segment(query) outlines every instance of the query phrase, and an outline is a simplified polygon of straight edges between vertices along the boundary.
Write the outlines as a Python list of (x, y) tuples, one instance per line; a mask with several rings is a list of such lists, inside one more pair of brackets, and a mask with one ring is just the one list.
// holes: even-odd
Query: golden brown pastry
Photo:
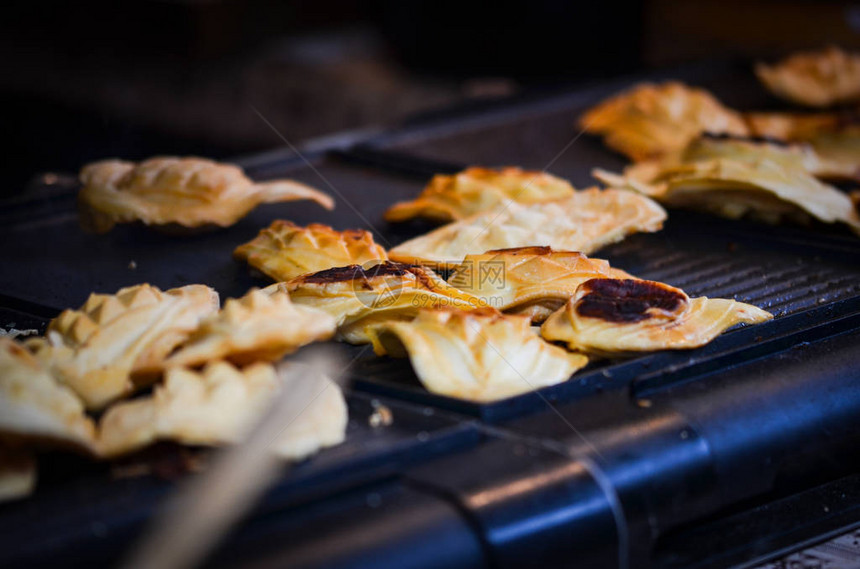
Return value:
[(429, 268), (390, 262), (382, 262), (367, 268), (356, 265), (336, 268), (298, 277), (286, 283), (271, 286), (264, 290), (282, 288), (288, 291), (292, 300), (297, 304), (319, 309), (334, 317), (338, 326), (337, 338), (350, 343), (359, 344), (373, 342), (375, 337), (374, 330), (382, 323), (395, 320), (407, 320), (413, 318), (422, 307), (436, 307), (449, 306), (469, 311), (481, 306), (481, 300), (449, 285)]
[[(208, 364), (201, 372), (178, 368), (168, 369), (163, 385), (156, 386), (152, 395), (116, 404), (105, 413), (99, 424), (99, 448), (104, 457), (113, 457), (138, 450), (159, 440), (169, 440), (184, 444), (211, 446), (238, 442), (243, 438), (282, 389), (291, 389), (288, 378), (281, 377), (270, 364), (256, 363), (241, 370), (222, 360)], [(316, 452), (321, 448), (336, 445), (344, 440), (347, 417), (347, 409), (340, 386), (321, 376), (317, 395), (271, 446), (278, 456), (293, 459), (300, 459)]]
[(812, 107), (826, 107), (846, 102), (860, 101), (860, 54), (846, 52), (833, 46), (820, 51), (797, 53), (774, 65), (760, 63), (756, 65), (755, 72), (760, 81), (775, 95), (792, 102)]
[(240, 299), (228, 299), (219, 313), (211, 315), (204, 319), (185, 344), (164, 363), (168, 366), (196, 366), (213, 360), (224, 359), (241, 365), (259, 361), (277, 361), (307, 344), (332, 337), (336, 329), (336, 323), (333, 317), (320, 310), (293, 304), (285, 291), (276, 288), (267, 291), (253, 289)]
[(548, 318), (541, 328), (541, 335), (548, 340), (566, 343), (571, 350), (607, 357), (628, 355), (638, 352), (671, 349), (690, 349), (705, 345), (725, 330), (739, 323), (753, 324), (770, 320), (773, 315), (754, 306), (728, 299), (690, 298), (681, 290), (659, 282), (627, 279), (593, 279), (583, 283), (567, 304)]
[(397, 203), (386, 211), (385, 219), (392, 222), (399, 222), (418, 217), (422, 217), (437, 221), (446, 222), (462, 219), (476, 213), (497, 207), (511, 201), (527, 204), (571, 197), (575, 190), (567, 181), (542, 172), (526, 171), (513, 167), (494, 169), (473, 167), (454, 175), (435, 175), (416, 200)]
[(808, 143), (821, 158), (847, 165), (853, 165), (860, 170), (860, 112), (855, 112), (799, 114), (797, 113), (748, 113), (745, 117), (752, 133), (756, 136), (772, 138), (780, 141)]
[(0, 446), (0, 503), (23, 498), (30, 495), (35, 487), (37, 475), (37, 466), (35, 457), (32, 452), (25, 449)]
[(195, 330), (203, 318), (218, 311), (218, 293), (205, 285), (189, 285), (164, 292), (146, 283), (121, 289), (114, 295), (92, 294), (82, 308), (66, 310), (51, 322), (44, 338), (33, 339), (27, 343), (57, 378), (70, 387), (84, 400), (88, 410), (99, 410), (113, 400), (133, 392), (138, 386), (150, 383), (162, 370), (165, 358)]
[(611, 98), (590, 109), (580, 120), (580, 126), (586, 132), (603, 135), (606, 145), (636, 161), (657, 158), (682, 150), (694, 138), (705, 132), (747, 135), (747, 128), (740, 114), (725, 107), (714, 97), (703, 89), (690, 87), (678, 82), (668, 82), (659, 85), (644, 83)]
[(509, 313), (529, 315), (533, 323), (540, 323), (564, 304), (584, 281), (594, 278), (632, 278), (626, 272), (610, 267), (607, 261), (599, 259), (591, 259), (580, 253), (568, 251), (555, 251), (548, 247), (525, 247), (519, 248), (495, 250), (482, 254), (470, 254), (448, 279), (448, 283), (459, 289), (482, 299), (486, 305)]
[(0, 338), (0, 442), (11, 444), (32, 443), (64, 446), (80, 450), (91, 451), (95, 440), (95, 431), (93, 423), (85, 414), (83, 404), (73, 391), (58, 382), (40, 362), (36, 360), (24, 346), (9, 338)]
[(528, 205), (513, 203), (446, 225), (426, 234), (405, 242), (389, 251), (389, 258), (399, 262), (442, 266), (459, 265), (467, 255), (498, 249), (538, 246), (547, 246), (557, 250), (579, 251), (587, 255), (605, 246), (619, 241), (631, 233), (642, 231), (651, 232), (659, 230), (666, 217), (665, 211), (655, 202), (637, 193), (619, 189), (591, 189), (576, 192), (568, 199)]
[(491, 308), (468, 312), (444, 309), (434, 310), (422, 310), (412, 322), (387, 322), (379, 332), (380, 351), (395, 356), (408, 355), (418, 377), (426, 388), (433, 393), (474, 401), (493, 401), (507, 398), (566, 381), (575, 372), (587, 364), (588, 358), (579, 354), (571, 354), (542, 340), (531, 328), (528, 316), (504, 315)]
[(678, 161), (656, 161), (640, 163), (627, 168), (622, 176), (596, 169), (593, 174), (606, 184), (629, 188), (650, 196), (668, 206), (700, 209), (733, 219), (748, 216), (770, 223), (777, 223), (785, 219), (805, 222), (812, 218), (828, 223), (844, 223), (855, 231), (860, 231), (860, 217), (846, 194), (818, 180), (807, 172), (804, 156), (765, 147), (745, 148), (740, 151), (736, 147), (724, 156), (713, 152), (714, 158), (703, 158), (692, 152), (686, 154)]
[(190, 228), (211, 225), (226, 227), (232, 225), (261, 203), (271, 203), (307, 199), (315, 201), (327, 209), (334, 208), (334, 202), (329, 196), (304, 184), (290, 180), (277, 180), (257, 183), (248, 178), (238, 166), (197, 158), (156, 157), (139, 163), (116, 160), (106, 160), (90, 164), (83, 168), (80, 175), (83, 186), (78, 197), (82, 223), (85, 228), (100, 233), (108, 231), (117, 223), (140, 221), (147, 225), (162, 226), (172, 224)]
[(240, 246), (235, 250), (234, 255), (237, 259), (245, 260), (250, 265), (277, 281), (286, 281), (306, 273), (311, 273), (334, 267), (365, 263), (370, 261), (387, 259), (385, 249), (375, 243), (371, 233), (364, 230), (353, 230), (337, 231), (328, 226), (316, 223), (302, 227), (287, 221), (276, 220), (269, 227), (262, 230), (256, 238)]

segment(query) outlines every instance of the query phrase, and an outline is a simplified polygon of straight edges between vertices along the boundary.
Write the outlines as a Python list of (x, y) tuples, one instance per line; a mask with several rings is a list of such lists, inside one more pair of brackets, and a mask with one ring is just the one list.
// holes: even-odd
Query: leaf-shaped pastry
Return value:
[(850, 53), (832, 46), (820, 51), (797, 53), (772, 66), (762, 63), (756, 65), (755, 72), (760, 81), (775, 95), (792, 102), (813, 107), (826, 107), (846, 102), (860, 101), (860, 53)]
[(436, 175), (415, 200), (397, 203), (386, 211), (384, 219), (394, 222), (404, 221), (416, 217), (421, 217), (444, 222), (462, 219), (476, 213), (497, 207), (511, 201), (528, 204), (565, 198), (573, 194), (575, 190), (567, 181), (545, 173), (536, 171), (525, 171), (515, 167), (496, 169), (473, 167), (454, 175)]
[(275, 361), (311, 342), (328, 339), (334, 335), (336, 328), (335, 319), (325, 312), (308, 307), (293, 304), (285, 291), (276, 288), (271, 290), (252, 290), (241, 299), (228, 299), (220, 312), (204, 319), (185, 344), (164, 363), (168, 366), (196, 366), (212, 360), (226, 359), (238, 364), (246, 364), (258, 361)]
[(740, 114), (725, 107), (714, 97), (703, 89), (689, 87), (679, 82), (669, 82), (657, 85), (647, 83), (638, 85), (603, 102), (588, 111), (580, 120), (580, 126), (586, 132), (603, 135), (606, 145), (636, 161), (657, 158), (680, 151), (693, 139), (703, 132), (724, 133), (747, 135), (747, 128)]
[(235, 257), (246, 261), (252, 266), (277, 281), (286, 281), (303, 274), (315, 272), (330, 268), (356, 264), (363, 264), (369, 261), (387, 259), (385, 249), (375, 243), (371, 233), (364, 230), (353, 230), (337, 231), (328, 226), (316, 223), (303, 227), (288, 221), (275, 220), (269, 227), (262, 230), (256, 238), (238, 247), (234, 253)]
[(596, 177), (605, 183), (628, 188), (644, 193), (671, 207), (682, 207), (705, 210), (730, 218), (739, 218), (748, 215), (770, 223), (776, 223), (785, 218), (803, 222), (812, 217), (826, 223), (844, 222), (855, 231), (860, 231), (860, 217), (846, 194), (818, 180), (807, 172), (800, 157), (795, 160), (773, 151), (747, 151), (735, 152), (730, 159), (721, 157), (699, 160), (692, 154), (678, 162), (644, 162), (629, 167), (621, 176), (599, 170), (593, 172)]
[(31, 340), (27, 343), (58, 379), (73, 389), (84, 401), (88, 409), (97, 410), (116, 398), (129, 394), (139, 385), (148, 383), (162, 371), (165, 358), (195, 330), (203, 317), (218, 311), (218, 293), (205, 285), (190, 285), (163, 292), (147, 283), (122, 289), (113, 295), (92, 294), (82, 308), (66, 310), (51, 322), (44, 337)]
[(770, 320), (773, 315), (754, 306), (728, 299), (690, 298), (681, 290), (659, 282), (629, 279), (593, 279), (583, 283), (567, 304), (548, 318), (541, 327), (541, 334), (546, 340), (564, 342), (572, 350), (607, 357), (628, 355), (637, 352), (671, 349), (689, 349), (705, 345), (725, 330), (739, 323), (753, 324)]
[(446, 225), (426, 234), (405, 242), (389, 251), (389, 258), (399, 262), (443, 266), (461, 263), (468, 254), (482, 253), (488, 250), (535, 246), (548, 246), (558, 250), (579, 251), (586, 254), (621, 240), (630, 233), (659, 230), (666, 217), (665, 211), (655, 202), (641, 195), (625, 190), (593, 188), (576, 192), (568, 199), (528, 205), (513, 203)]
[[(240, 441), (282, 389), (291, 389), (288, 381), (280, 376), (270, 364), (257, 363), (240, 370), (225, 361), (209, 363), (200, 373), (178, 367), (167, 370), (164, 383), (154, 388), (152, 395), (116, 404), (105, 413), (99, 424), (99, 449), (103, 456), (113, 457), (135, 451), (159, 440), (168, 440), (191, 445), (221, 445)], [(286, 458), (299, 459), (314, 453), (321, 448), (338, 444), (344, 440), (347, 418), (347, 409), (340, 386), (321, 376), (316, 396), (272, 445), (274, 453)]]
[(327, 209), (334, 208), (334, 202), (329, 196), (304, 184), (290, 180), (277, 180), (255, 183), (238, 166), (197, 158), (157, 157), (138, 163), (116, 160), (107, 160), (89, 164), (82, 169), (80, 176), (83, 186), (78, 197), (82, 223), (85, 228), (101, 233), (109, 230), (117, 223), (140, 221), (147, 225), (162, 225), (175, 224), (190, 228), (211, 225), (226, 227), (232, 225), (260, 204), (308, 199), (318, 203)]
[(64, 446), (91, 452), (95, 441), (95, 431), (93, 423), (85, 414), (83, 404), (73, 391), (58, 382), (42, 364), (22, 345), (12, 339), (0, 337), (0, 441), (19, 443), (23, 441)]
[(388, 322), (380, 329), (378, 339), (381, 352), (396, 356), (408, 355), (419, 379), (430, 392), (475, 401), (492, 401), (510, 397), (568, 380), (573, 373), (587, 364), (587, 358), (579, 354), (571, 354), (542, 340), (531, 328), (528, 316), (506, 315), (487, 308), (476, 311), (438, 310), (422, 310), (414, 320), (409, 322)]
[(529, 315), (534, 323), (539, 323), (563, 305), (576, 291), (579, 285), (592, 278), (631, 278), (625, 271), (611, 268), (606, 260), (590, 259), (581, 253), (569, 251), (555, 251), (548, 247), (525, 247), (521, 248), (495, 250), (482, 254), (467, 255), (463, 262), (448, 279), (448, 284), (484, 300), (486, 305), (509, 313)]
[(422, 307), (435, 307), (448, 306), (469, 310), (482, 306), (482, 301), (449, 285), (429, 268), (390, 262), (382, 262), (366, 268), (356, 265), (336, 268), (298, 277), (288, 282), (270, 286), (266, 290), (282, 288), (288, 291), (294, 303), (322, 310), (335, 318), (338, 326), (337, 338), (356, 345), (374, 341), (373, 330), (382, 323), (394, 320), (407, 320), (413, 318)]

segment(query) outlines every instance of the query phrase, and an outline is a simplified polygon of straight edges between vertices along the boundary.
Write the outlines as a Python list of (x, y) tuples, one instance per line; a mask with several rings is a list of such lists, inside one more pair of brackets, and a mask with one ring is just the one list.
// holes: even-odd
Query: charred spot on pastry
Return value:
[(786, 141), (767, 136), (745, 136), (728, 133), (706, 132), (701, 133), (700, 139), (705, 140), (709, 140), (721, 142), (745, 142), (759, 144), (768, 144), (780, 147), (789, 147), (790, 143)]
[(527, 246), (525, 247), (519, 247), (495, 249), (487, 251), (486, 254), (500, 254), (504, 253), (511, 254), (536, 255), (547, 255), (553, 252), (552, 248), (549, 246)]
[(671, 313), (677, 310), (686, 302), (686, 296), (676, 289), (658, 282), (630, 279), (592, 279), (582, 284), (581, 288), (586, 292), (576, 303), (575, 310), (580, 316), (600, 319), (611, 322), (627, 323), (643, 321), (651, 317), (650, 311), (654, 309)]
[(376, 277), (394, 276), (401, 277), (411, 274), (428, 287), (433, 286), (424, 269), (421, 266), (385, 261), (369, 267), (364, 267), (356, 264), (332, 268), (299, 277), (301, 281), (306, 283), (321, 284), (353, 281), (357, 280), (368, 281)]
[(305, 283), (322, 284), (348, 281), (354, 279), (356, 274), (364, 271), (360, 265), (346, 265), (348, 266), (336, 267), (301, 276), (297, 278)]

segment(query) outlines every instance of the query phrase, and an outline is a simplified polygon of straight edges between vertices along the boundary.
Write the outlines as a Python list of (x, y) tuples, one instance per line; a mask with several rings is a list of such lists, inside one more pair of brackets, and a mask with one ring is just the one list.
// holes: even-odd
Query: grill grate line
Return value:
[[(743, 273), (732, 273), (732, 267), (728, 264), (716, 266), (712, 269), (695, 273), (690, 275), (690, 280), (686, 280), (680, 279), (675, 281), (680, 288), (691, 287), (697, 287), (702, 288), (702, 284), (711, 289), (724, 286), (739, 278), (742, 278), (751, 273), (761, 275), (761, 269), (757, 268), (752, 268), (748, 269)], [(714, 281), (714, 277), (725, 276), (729, 276), (721, 281)]]
[(662, 270), (649, 270), (647, 273), (652, 280), (669, 283), (680, 281), (684, 275), (695, 275), (715, 264), (714, 258), (709, 256), (691, 259)]
[[(790, 302), (799, 302), (811, 299), (813, 305), (829, 303), (851, 295), (850, 290), (836, 286), (847, 284), (853, 279), (845, 277), (833, 283), (833, 287), (826, 285), (819, 287), (810, 286), (798, 296), (792, 298)], [(817, 302), (822, 298), (826, 300), (823, 302)]]
[[(768, 275), (758, 281), (754, 281), (746, 286), (735, 289), (732, 293), (734, 295), (743, 295), (747, 298), (763, 298), (776, 294), (780, 294), (795, 285), (791, 281), (804, 275), (807, 272), (799, 268), (794, 270)], [(768, 284), (779, 280), (779, 284), (772, 285)]]

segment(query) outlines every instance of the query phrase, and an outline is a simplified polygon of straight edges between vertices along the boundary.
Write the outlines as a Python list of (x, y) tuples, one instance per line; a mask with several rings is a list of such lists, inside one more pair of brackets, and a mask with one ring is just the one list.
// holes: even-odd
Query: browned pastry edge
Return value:
[(587, 281), (579, 286), (587, 293), (580, 298), (576, 305), (576, 312), (583, 317), (597, 318), (610, 322), (632, 323), (648, 319), (650, 310), (654, 309), (664, 312), (675, 312), (686, 300), (686, 295), (676, 289), (665, 284), (651, 281), (628, 279), (604, 279), (598, 278)]

